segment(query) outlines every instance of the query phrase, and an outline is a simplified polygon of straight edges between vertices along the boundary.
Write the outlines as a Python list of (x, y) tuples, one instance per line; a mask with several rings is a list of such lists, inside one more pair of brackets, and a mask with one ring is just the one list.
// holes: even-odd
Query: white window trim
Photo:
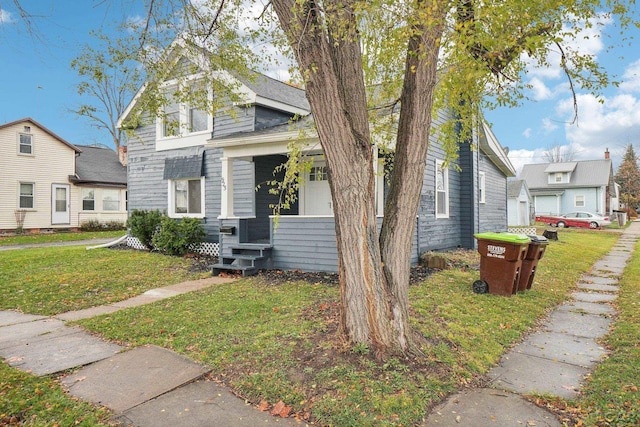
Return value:
[(479, 172), (479, 182), (478, 184), (480, 193), (479, 202), (483, 204), (486, 203), (486, 176), (485, 172)]
[(448, 168), (443, 169), (444, 173), (444, 180), (445, 206), (445, 213), (439, 213), (437, 181), (438, 170), (443, 168), (444, 161), (436, 159), (436, 165), (434, 186), (435, 196), (435, 216), (437, 219), (442, 218), (449, 218), (449, 206), (450, 202), (449, 197), (449, 172)]
[[(95, 188), (91, 188), (85, 187), (81, 189), (81, 207), (82, 207), (81, 211), (84, 212), (95, 212), (97, 211), (96, 200), (96, 193), (97, 193)], [(93, 200), (94, 208), (91, 210), (84, 209), (84, 201), (86, 200)], [(93, 191), (93, 199), (86, 199), (84, 198), (85, 194), (85, 191)]]
[[(160, 116), (156, 118), (156, 149), (157, 151), (187, 147), (197, 145), (203, 145), (209, 138), (213, 129), (213, 121), (211, 115), (207, 113), (207, 129), (196, 132), (190, 132), (188, 128), (189, 126), (189, 117), (190, 109), (187, 103), (181, 102), (178, 109), (179, 119), (179, 127), (177, 135), (164, 136), (164, 118)], [(166, 82), (162, 85), (164, 89), (180, 85), (189, 85), (199, 79), (202, 75), (194, 75), (184, 81), (180, 81), (173, 79)], [(209, 96), (211, 101), (213, 98), (213, 94), (210, 90)]]
[[(18, 189), (17, 194), (18, 192), (17, 208), (22, 210), (31, 211), (35, 211), (36, 209), (36, 184), (33, 182), (20, 181), (19, 183), (18, 181)], [(31, 208), (24, 208), (20, 206), (20, 199), (22, 195), (21, 196), (20, 187), (24, 184), (28, 184), (32, 186), (32, 197), (33, 201), (32, 206)]]
[[(34, 135), (30, 133), (24, 132), (18, 132), (17, 141), (17, 154), (21, 156), (25, 156), (30, 157), (34, 156), (35, 150)], [(24, 153), (20, 151), (21, 144), (20, 142), (20, 138), (22, 135), (29, 136), (31, 140), (30, 147), (32, 152), (28, 153)]]
[[(102, 189), (100, 196), (101, 206), (102, 210), (100, 211), (109, 213), (112, 212), (120, 212), (122, 211), (121, 202), (121, 191), (118, 189), (113, 189), (114, 192), (117, 193), (117, 200), (116, 200), (118, 204), (117, 209), (113, 210), (109, 210), (105, 209), (105, 193), (106, 189)], [(94, 207), (95, 205), (95, 198), (94, 200)], [(94, 199), (95, 197), (96, 196), (94, 192)]]
[[(168, 180), (168, 216), (171, 218), (205, 218), (205, 176), (201, 177), (185, 178), (177, 179), (173, 179)], [(175, 213), (175, 188), (173, 184), (176, 181), (195, 180), (200, 178), (201, 184), (200, 188), (201, 190), (201, 211), (199, 214), (181, 213)]]
[[(575, 195), (574, 198), (574, 207), (579, 208), (577, 207), (581, 207), (584, 208), (586, 204), (586, 199), (584, 195)], [(582, 198), (582, 204), (579, 205), (578, 202), (578, 198)]]

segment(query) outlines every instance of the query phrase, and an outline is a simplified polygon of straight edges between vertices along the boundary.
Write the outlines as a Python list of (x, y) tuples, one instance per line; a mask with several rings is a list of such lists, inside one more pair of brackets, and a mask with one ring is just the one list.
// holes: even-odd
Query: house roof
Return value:
[[(612, 163), (611, 159), (603, 159), (599, 160), (592, 160), (553, 164), (545, 163), (524, 165), (519, 178), (526, 180), (528, 186), (530, 190), (539, 189), (565, 188), (578, 187), (596, 187), (612, 185), (613, 181)], [(548, 181), (548, 173), (561, 172), (566, 172), (572, 171), (569, 183), (554, 183), (550, 184)], [(575, 165), (573, 169), (568, 169), (571, 165)]]
[[(221, 80), (237, 80), (246, 90), (239, 90), (247, 96), (247, 103), (261, 105), (296, 114), (306, 115), (310, 113), (310, 107), (304, 90), (272, 78), (255, 71), (248, 71), (244, 77), (238, 73), (223, 71), (217, 71)], [(134, 96), (118, 119), (117, 126), (122, 127), (125, 121), (132, 112), (137, 102), (146, 90), (147, 84), (146, 82)], [(185, 42), (181, 38), (177, 38), (167, 50), (167, 60), (177, 61), (183, 56), (188, 56), (182, 48)], [(204, 70), (207, 62), (200, 58), (194, 58), (190, 57), (186, 60), (192, 60)]]
[(103, 147), (89, 146), (81, 146), (82, 152), (76, 157), (76, 175), (70, 180), (77, 185), (99, 185), (121, 187), (126, 187), (127, 181), (127, 168), (120, 163), (117, 153), (111, 149)]
[(262, 98), (297, 107), (303, 110), (310, 111), (310, 107), (304, 90), (272, 78), (252, 70), (250, 78), (245, 78), (238, 76), (235, 77), (257, 95)]
[(70, 143), (53, 132), (41, 124), (30, 117), (20, 119), (0, 125), (0, 130), (6, 128), (19, 124), (26, 122), (28, 122), (35, 126), (36, 126), (49, 135), (55, 139), (56, 139), (76, 152), (81, 152), (81, 150), (76, 146)]
[(483, 153), (503, 172), (505, 176), (510, 177), (515, 176), (516, 172), (514, 167), (508, 158), (507, 154), (491, 130), (487, 122), (483, 118), (479, 136), (479, 146)]
[(507, 182), (507, 197), (510, 198), (518, 198), (520, 194), (523, 187), (523, 186), (526, 187), (526, 181), (525, 181), (521, 179), (520, 180), (516, 179), (509, 179)]

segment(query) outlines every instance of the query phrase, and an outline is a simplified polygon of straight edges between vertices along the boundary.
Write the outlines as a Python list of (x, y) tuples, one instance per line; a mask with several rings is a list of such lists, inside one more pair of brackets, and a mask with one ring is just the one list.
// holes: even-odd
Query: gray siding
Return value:
[(489, 158), (480, 152), (481, 159), (479, 166), (479, 171), (485, 173), (485, 203), (480, 203), (478, 208), (479, 212), (478, 218), (479, 222), (479, 232), (486, 232), (491, 231), (498, 232), (507, 230), (508, 215), (507, 212), (507, 180), (503, 173), (491, 162)]
[[(280, 216), (277, 227), (272, 234), (272, 242), (273, 246), (272, 259), (273, 268), (285, 270), (298, 269), (302, 271), (324, 271), (337, 272), (338, 266), (338, 260), (334, 221), (333, 217), (314, 217)], [(418, 255), (417, 234), (414, 232), (412, 256), (411, 262), (414, 264), (418, 262)], [(381, 226), (382, 219), (378, 218), (378, 227)]]

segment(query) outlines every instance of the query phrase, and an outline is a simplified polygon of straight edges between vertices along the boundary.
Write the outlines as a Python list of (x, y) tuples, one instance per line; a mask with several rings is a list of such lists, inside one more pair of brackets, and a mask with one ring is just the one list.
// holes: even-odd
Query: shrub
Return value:
[(110, 221), (103, 223), (96, 219), (93, 219), (82, 222), (80, 226), (81, 231), (110, 231), (125, 230), (125, 224), (120, 221)]
[(145, 246), (150, 249), (154, 248), (152, 240), (159, 227), (164, 216), (159, 210), (153, 210), (149, 211), (143, 210), (134, 210), (131, 214), (127, 222), (127, 226), (129, 227), (131, 235), (139, 240)]
[(166, 217), (162, 217), (160, 228), (154, 235), (152, 239), (152, 243), (153, 247), (161, 252), (168, 254), (181, 256), (193, 249), (193, 246), (203, 241), (205, 236), (205, 232), (200, 220), (195, 218), (184, 218), (179, 221)]

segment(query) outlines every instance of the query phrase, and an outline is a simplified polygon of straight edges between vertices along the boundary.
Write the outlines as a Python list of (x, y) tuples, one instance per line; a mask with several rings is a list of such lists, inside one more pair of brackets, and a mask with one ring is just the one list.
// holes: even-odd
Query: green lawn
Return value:
[(70, 247), (53, 247), (0, 251), (0, 278), (1, 288), (0, 309), (13, 309), (32, 314), (51, 315), (122, 300), (142, 293), (150, 289), (203, 277), (206, 273), (189, 271), (193, 260), (165, 256), (142, 251), (102, 249), (87, 250), (83, 245)]
[(102, 238), (117, 238), (126, 234), (126, 231), (119, 231), (82, 232), (66, 232), (34, 234), (26, 234), (11, 236), (0, 236), (0, 246), (23, 244), (33, 244), (55, 242), (61, 242), (87, 240)]
[[(136, 345), (151, 343), (169, 348), (210, 365), (216, 378), (254, 404), (272, 405), (282, 400), (300, 417), (322, 425), (346, 426), (351, 425), (419, 425), (426, 412), (453, 391), (464, 385), (481, 384), (483, 374), (548, 311), (568, 297), (580, 275), (588, 270), (597, 259), (610, 250), (619, 234), (589, 230), (560, 230), (560, 242), (552, 242), (540, 263), (533, 289), (510, 298), (474, 294), (470, 287), (479, 274), (472, 266), (478, 262), (477, 253), (455, 254), (457, 268), (439, 272), (409, 289), (413, 325), (424, 337), (422, 355), (379, 361), (369, 355), (366, 347), (348, 348), (338, 336), (338, 290), (336, 286), (256, 277), (78, 322), (87, 328), (108, 338)], [(11, 268), (11, 290), (1, 287), (3, 307), (45, 313), (65, 311), (56, 308), (62, 299), (70, 307), (83, 307), (94, 297), (103, 301), (129, 292), (138, 293), (147, 286), (159, 286), (159, 280), (176, 281), (179, 275), (189, 276), (182, 259), (131, 251), (88, 251), (78, 248), (52, 248), (23, 251), (22, 256), (11, 259), (12, 265), (23, 260), (22, 268)], [(636, 274), (630, 278), (620, 304), (631, 312), (621, 334), (608, 344), (624, 358), (610, 357), (618, 373), (614, 384), (597, 385), (598, 376), (608, 379), (610, 372), (594, 373), (592, 397), (579, 402), (545, 402), (573, 413), (575, 423), (583, 417), (589, 425), (633, 425), (605, 423), (601, 419), (622, 419), (626, 402), (637, 402), (636, 379), (639, 317), (632, 307), (637, 303), (640, 259), (635, 256)], [(56, 425), (49, 418), (64, 426), (65, 413), (96, 426), (105, 417), (101, 410), (66, 399), (60, 412), (50, 413), (46, 402), (59, 399), (56, 385), (1, 365), (0, 370), (0, 421), (25, 406), (20, 416), (43, 421), (24, 425)], [(5, 276), (8, 252), (0, 253), (1, 273)], [(147, 283), (134, 290), (126, 289), (138, 280)], [(611, 386), (611, 399), (602, 391)], [(117, 284), (121, 275), (129, 285)], [(28, 379), (34, 386), (20, 386)], [(34, 393), (35, 386), (45, 394)], [(632, 373), (625, 366), (636, 367)], [(91, 277), (92, 271), (102, 272)]]
[(510, 298), (473, 294), (470, 286), (479, 274), (472, 268), (441, 271), (409, 290), (413, 324), (425, 338), (422, 355), (379, 362), (369, 355), (365, 347), (349, 348), (340, 341), (338, 333), (338, 287), (303, 282), (268, 283), (257, 277), (125, 311), (80, 322), (86, 327), (110, 339), (126, 341), (133, 345), (151, 343), (170, 348), (213, 367), (213, 374), (240, 395), (257, 405), (262, 402), (273, 404), (282, 400), (302, 417), (306, 417), (321, 425), (418, 425), (427, 410), (442, 400), (447, 394), (464, 385), (476, 383), (508, 347), (513, 344), (553, 307), (567, 298), (581, 274), (589, 270), (593, 263), (611, 249), (618, 234), (586, 230), (561, 230), (559, 242), (552, 242), (542, 261), (532, 290)]

